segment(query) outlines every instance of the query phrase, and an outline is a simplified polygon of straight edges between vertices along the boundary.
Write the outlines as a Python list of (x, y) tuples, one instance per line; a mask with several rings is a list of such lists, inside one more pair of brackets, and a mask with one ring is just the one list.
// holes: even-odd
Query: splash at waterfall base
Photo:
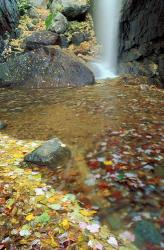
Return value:
[(112, 72), (109, 67), (108, 63), (101, 61), (93, 61), (89, 63), (88, 64), (89, 68), (94, 72), (95, 79), (98, 80), (109, 79), (113, 79), (117, 77), (117, 75)]

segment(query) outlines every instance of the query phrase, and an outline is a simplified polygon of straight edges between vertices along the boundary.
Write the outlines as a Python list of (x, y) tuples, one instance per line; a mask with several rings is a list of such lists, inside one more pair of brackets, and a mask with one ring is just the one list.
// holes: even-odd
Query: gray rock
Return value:
[(33, 31), (35, 27), (35, 25), (31, 23), (29, 23), (28, 22), (27, 27), (29, 31)]
[(17, 86), (27, 88), (50, 88), (72, 86), (80, 86), (92, 84), (95, 82), (93, 73), (88, 69), (86, 65), (81, 62), (77, 57), (71, 56), (60, 49), (50, 46), (48, 47), (41, 48), (34, 50), (28, 51), (24, 53), (16, 54), (15, 56), (11, 56), (5, 63), (0, 63), (0, 87)]
[(5, 45), (4, 41), (0, 36), (0, 55), (2, 53), (5, 47)]
[(150, 1), (144, 0), (141, 1), (137, 0), (132, 0), (128, 1), (124, 1), (120, 25), (120, 35), (119, 42), (120, 40), (119, 55), (119, 60), (120, 64), (128, 64), (131, 66), (124, 67), (125, 71), (128, 73), (134, 72), (139, 75), (142, 71), (142, 75), (150, 77), (153, 79), (163, 82), (163, 70), (161, 70), (161, 65), (162, 61), (159, 59), (164, 50), (164, 24), (163, 20), (164, 14), (164, 0), (148, 0)]
[(48, 29), (49, 30), (53, 32), (60, 33), (58, 34), (62, 34), (67, 30), (68, 24), (67, 18), (61, 13), (59, 11), (54, 17), (54, 18), (51, 23), (51, 24)]
[(53, 0), (50, 9), (54, 12), (59, 11), (57, 10), (62, 9), (62, 13), (69, 19), (67, 20), (73, 20), (82, 19), (84, 18), (86, 14), (89, 9), (89, 6), (86, 0), (76, 1), (78, 0)]
[(70, 41), (69, 40), (65, 35), (61, 34), (59, 37), (58, 41), (58, 45), (62, 48), (66, 48), (69, 47)]
[(72, 36), (72, 40), (71, 38), (72, 43), (76, 45), (80, 45), (82, 42), (90, 40), (89, 39), (89, 37), (87, 33), (78, 32), (74, 32)]
[(39, 18), (39, 15), (36, 8), (33, 7), (28, 10), (28, 14), (30, 18)]
[(47, 0), (30, 0), (31, 4), (36, 7), (46, 7), (47, 5)]
[(38, 32), (33, 32), (33, 34), (25, 39), (25, 46), (27, 50), (31, 50), (39, 48), (45, 46), (51, 45), (55, 45), (57, 42), (58, 36), (57, 34), (50, 31), (40, 31)]
[(32, 20), (32, 24), (36, 25), (37, 24), (39, 23), (39, 19), (35, 18)]
[(5, 122), (1, 121), (0, 122), (0, 130), (4, 129), (8, 126), (7, 125)]
[(17, 4), (17, 0), (12, 0), (8, 1), (4, 0), (0, 0), (0, 35), (3, 35), (6, 31), (10, 32), (14, 30), (14, 29), (17, 25), (19, 22), (19, 13)]
[(29, 162), (42, 166), (49, 166), (54, 168), (60, 165), (62, 165), (66, 163), (70, 158), (71, 157), (71, 153), (68, 147), (64, 144), (57, 138), (54, 138), (46, 142), (42, 145), (36, 149), (31, 153), (25, 156), (24, 160), (27, 162)]

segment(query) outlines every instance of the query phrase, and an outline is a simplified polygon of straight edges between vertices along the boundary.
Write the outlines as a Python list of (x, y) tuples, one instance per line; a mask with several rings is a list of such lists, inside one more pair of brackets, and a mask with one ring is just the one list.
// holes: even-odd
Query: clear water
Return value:
[(95, 74), (96, 79), (100, 79), (113, 78), (117, 76), (117, 61), (118, 41), (118, 37), (119, 23), (122, 0), (102, 0), (96, 2), (96, 11), (95, 16), (96, 14), (96, 29), (99, 42), (102, 44), (102, 51), (100, 57), (101, 57), (100, 61), (96, 61), (91, 63), (91, 67)]

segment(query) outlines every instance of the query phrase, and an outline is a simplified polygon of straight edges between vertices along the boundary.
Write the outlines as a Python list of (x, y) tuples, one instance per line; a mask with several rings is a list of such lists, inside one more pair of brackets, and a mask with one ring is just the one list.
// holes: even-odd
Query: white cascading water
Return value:
[(102, 45), (102, 51), (100, 56), (100, 60), (97, 60), (91, 63), (91, 67), (96, 79), (101, 79), (112, 78), (116, 77), (117, 73), (117, 60), (118, 42), (118, 38), (119, 24), (122, 1), (123, 0), (97, 0), (96, 3), (96, 14), (95, 12), (96, 18), (96, 31), (98, 38), (99, 41)]

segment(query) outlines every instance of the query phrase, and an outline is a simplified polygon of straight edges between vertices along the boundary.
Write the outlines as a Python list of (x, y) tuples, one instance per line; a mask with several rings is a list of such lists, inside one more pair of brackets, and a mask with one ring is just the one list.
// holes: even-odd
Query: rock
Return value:
[(17, 54), (14, 56), (9, 57), (5, 63), (0, 63), (0, 87), (15, 86), (23, 87), (28, 88), (49, 88), (69, 86), (81, 86), (95, 83), (94, 82), (94, 76), (92, 72), (76, 57), (71, 56), (61, 50), (61, 49), (50, 46), (48, 47), (41, 48), (34, 50), (28, 51), (24, 53)]
[(36, 25), (37, 24), (39, 23), (39, 19), (35, 18), (32, 20), (32, 24)]
[(39, 18), (39, 15), (36, 8), (33, 7), (28, 10), (28, 14), (30, 18)]
[(0, 36), (0, 55), (2, 53), (5, 47), (5, 45), (4, 41)]
[(58, 45), (62, 48), (66, 48), (69, 47), (69, 43), (70, 43), (67, 37), (66, 36), (61, 34), (59, 37), (58, 41)]
[(12, 35), (11, 33), (12, 38), (16, 39), (20, 37), (23, 33), (23, 30), (20, 28), (16, 28), (12, 33)]
[(46, 142), (42, 145), (36, 149), (31, 153), (25, 156), (24, 160), (27, 162), (29, 162), (42, 166), (49, 166), (54, 168), (60, 165), (62, 165), (66, 163), (70, 158), (71, 157), (71, 153), (67, 146), (61, 142), (58, 138), (54, 138)]
[(53, 31), (51, 32), (55, 32), (61, 34), (62, 34), (67, 30), (68, 24), (67, 18), (61, 13), (59, 11), (54, 17), (49, 27), (48, 26), (48, 30)]
[(14, 30), (14, 28), (18, 25), (19, 21), (19, 13), (17, 4), (17, 0), (12, 0), (8, 1), (4, 0), (0, 0), (0, 35), (3, 35), (6, 31), (10, 32)]
[(35, 27), (35, 25), (31, 23), (29, 23), (28, 22), (27, 27), (29, 31), (33, 31)]
[[(163, 23), (164, 9), (164, 0), (148, 0), (150, 1), (145, 0), (141, 1), (137, 0), (132, 0), (130, 1), (124, 1), (120, 25), (120, 37), (119, 58), (119, 62), (120, 66), (119, 69), (120, 73), (129, 73), (134, 72), (139, 75), (142, 70), (142, 74), (151, 78), (159, 81), (163, 81), (163, 75), (160, 64), (162, 62), (159, 59), (164, 50), (164, 27)], [(130, 67), (122, 67), (122, 64), (129, 64), (130, 62)]]
[(144, 220), (137, 222), (137, 224), (135, 230), (136, 241), (137, 245), (142, 246), (143, 246), (143, 243), (147, 242), (155, 244), (159, 244), (162, 239), (161, 235), (159, 231), (154, 224), (148, 221)]
[(47, 6), (47, 2), (49, 1), (46, 0), (30, 0), (30, 2), (33, 6), (38, 7), (46, 7)]
[(4, 129), (8, 126), (7, 125), (5, 122), (1, 121), (0, 122), (0, 130)]
[(164, 54), (161, 54), (159, 57), (158, 66), (159, 64), (159, 71), (160, 79), (164, 86)]
[(80, 45), (82, 42), (90, 40), (89, 39), (89, 37), (87, 33), (78, 32), (74, 32), (72, 36), (72, 40), (71, 38), (72, 43), (76, 45)]
[(31, 50), (39, 48), (45, 46), (51, 45), (55, 45), (57, 43), (58, 35), (50, 31), (41, 31), (37, 32), (33, 32), (33, 34), (25, 39), (25, 46), (27, 50)]
[(68, 19), (69, 20), (85, 19), (84, 18), (89, 9), (89, 4), (88, 6), (87, 0), (79, 0), (81, 1), (73, 0), (53, 0), (51, 5), (50, 7), (52, 11), (53, 12), (54, 12), (58, 11), (59, 7), (60, 6), (61, 6), (62, 12)]

